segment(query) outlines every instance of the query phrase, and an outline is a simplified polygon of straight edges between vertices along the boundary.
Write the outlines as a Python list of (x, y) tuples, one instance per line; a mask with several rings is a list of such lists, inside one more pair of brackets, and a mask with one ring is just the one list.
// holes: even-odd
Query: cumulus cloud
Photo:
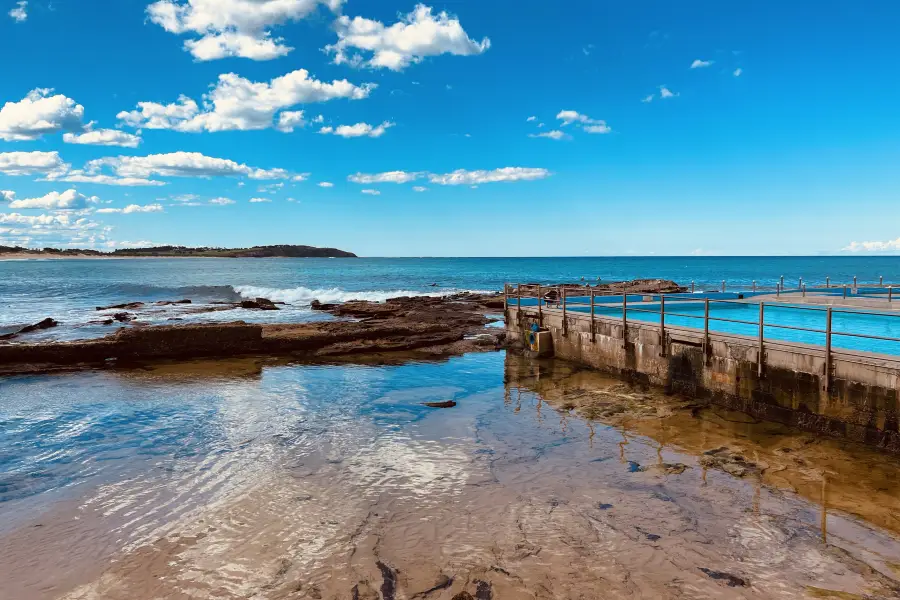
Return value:
[(303, 127), (307, 124), (304, 118), (304, 111), (285, 111), (280, 113), (277, 126), (275, 127), (280, 131), (286, 133), (292, 133), (297, 128)]
[(6, 243), (29, 246), (38, 238), (40, 246), (80, 244), (89, 245), (105, 241), (104, 226), (100, 223), (96, 222), (72, 212), (58, 212), (54, 214), (26, 215), (18, 213), (0, 213), (0, 231)]
[(87, 145), (116, 146), (120, 147), (137, 148), (142, 141), (140, 137), (129, 133), (113, 129), (90, 129), (81, 134), (67, 133), (63, 134), (63, 139), (64, 143)]
[(415, 186), (412, 188), (414, 192), (420, 193), (428, 191), (428, 188), (423, 186)]
[(676, 97), (680, 94), (673, 92), (664, 85), (660, 87), (660, 98), (665, 99)]
[(9, 15), (12, 19), (18, 23), (23, 22), (27, 20), (28, 16), (27, 12), (28, 0), (20, 0), (16, 3), (16, 7), (9, 11)]
[(347, 138), (362, 137), (369, 137), (376, 138), (382, 136), (388, 128), (393, 127), (394, 123), (386, 121), (377, 126), (373, 126), (367, 123), (362, 122), (350, 126), (346, 125), (342, 125), (335, 128), (330, 126), (322, 127), (319, 131), (320, 134), (331, 134)]
[(235, 204), (235, 201), (226, 197), (220, 197), (209, 200), (209, 204), (222, 206)]
[(886, 241), (869, 241), (857, 242), (855, 240), (841, 250), (851, 252), (857, 253), (862, 252), (880, 253), (893, 252), (900, 251), (900, 238)]
[(156, 204), (141, 205), (133, 204), (129, 205), (124, 208), (102, 208), (96, 211), (97, 213), (104, 214), (125, 214), (144, 213), (163, 212), (164, 208), (161, 204), (155, 203)]
[(537, 117), (535, 116), (529, 116), (526, 120), (526, 122), (533, 122), (537, 120)]
[(335, 22), (334, 27), (339, 40), (334, 44), (325, 47), (325, 51), (334, 54), (335, 64), (349, 63), (354, 66), (364, 66), (375, 69), (382, 68), (399, 71), (428, 57), (449, 54), (460, 56), (468, 56), (481, 54), (490, 48), (490, 40), (486, 37), (480, 42), (471, 39), (462, 27), (459, 20), (445, 12), (434, 14), (431, 7), (420, 4), (397, 23), (387, 26), (380, 22), (360, 17), (341, 16)]
[[(259, 130), (273, 127), (276, 112), (302, 104), (323, 102), (340, 98), (355, 100), (367, 98), (376, 85), (369, 83), (357, 86), (344, 79), (328, 83), (312, 78), (306, 69), (300, 69), (273, 79), (269, 82), (254, 82), (232, 73), (220, 75), (218, 81), (209, 93), (203, 96), (202, 106), (189, 97), (182, 96), (174, 103), (139, 102), (136, 110), (120, 112), (117, 117), (122, 123), (135, 128), (166, 129), (192, 133), (237, 130)], [(277, 127), (283, 131), (291, 131), (301, 123), (303, 116), (302, 111), (285, 111), (279, 115)]]
[(166, 185), (165, 182), (135, 177), (122, 177), (94, 172), (88, 172), (84, 170), (73, 170), (71, 171), (49, 175), (41, 181), (55, 181), (71, 183), (91, 183), (101, 185), (122, 186), (126, 187), (147, 186), (161, 186)]
[(15, 191), (5, 190), (0, 190), (0, 202), (10, 202), (14, 200), (16, 195)]
[(334, 184), (331, 182), (324, 181), (317, 184), (319, 187), (326, 188), (333, 188)]
[(362, 191), (361, 189), (361, 193), (368, 195), (378, 196), (381, 195), (381, 192), (377, 190), (373, 189), (363, 189)]
[(251, 198), (249, 203), (268, 203), (272, 202), (272, 200), (268, 198)]
[[(564, 127), (574, 124), (583, 128), (585, 132), (593, 134), (603, 134), (610, 133), (611, 129), (607, 124), (605, 120), (594, 119), (586, 115), (573, 110), (563, 110), (558, 113), (556, 118), (562, 121), (561, 126)], [(564, 136), (560, 135), (553, 136), (541, 133), (540, 137), (549, 137), (553, 139), (563, 139)]]
[(83, 174), (90, 176), (103, 175), (102, 170), (109, 169), (115, 177), (145, 181), (154, 176), (167, 177), (191, 177), (208, 178), (222, 176), (241, 176), (256, 180), (270, 180), (283, 179), (302, 180), (304, 175), (295, 175), (283, 169), (264, 169), (253, 167), (230, 160), (206, 156), (200, 153), (179, 151), (173, 153), (144, 156), (123, 156), (102, 158), (90, 161), (86, 164)]
[(711, 60), (707, 61), (697, 59), (692, 62), (690, 69), (705, 68), (711, 66), (715, 62)]
[(529, 137), (536, 138), (547, 138), (555, 140), (569, 139), (571, 137), (559, 130), (551, 130), (551, 131), (535, 134), (529, 134)]
[(100, 199), (96, 197), (88, 197), (79, 193), (74, 188), (61, 193), (55, 191), (47, 194), (45, 196), (27, 199), (14, 200), (10, 202), (10, 208), (15, 209), (71, 210), (79, 210), (88, 208), (90, 204), (96, 204)]
[(193, 34), (200, 37), (185, 41), (185, 47), (197, 60), (206, 61), (230, 57), (240, 57), (256, 60), (269, 60), (288, 54), (292, 49), (284, 44), (284, 39), (272, 36), (271, 28), (292, 21), (298, 21), (313, 13), (321, 4), (336, 12), (345, 0), (160, 0), (148, 5), (147, 13), (151, 21), (176, 35)]
[(487, 183), (502, 182), (528, 181), (548, 178), (551, 174), (547, 169), (539, 168), (507, 167), (493, 170), (481, 170), (469, 171), (461, 169), (447, 174), (430, 174), (429, 178), (432, 183), (440, 185), (475, 185)]
[(0, 174), (11, 175), (20, 175), (49, 174), (66, 171), (69, 166), (61, 160), (58, 152), (44, 152), (40, 151), (28, 152), (17, 152), (0, 153)]
[(358, 173), (354, 175), (348, 176), (348, 181), (355, 183), (369, 185), (383, 183), (394, 183), (401, 184), (413, 181), (423, 176), (424, 173), (399, 171), (391, 171), (374, 174), (368, 174)]
[(652, 102), (654, 98), (654, 94), (650, 94), (642, 99), (641, 101), (644, 103), (648, 103)]
[(73, 100), (61, 94), (52, 95), (53, 89), (40, 88), (31, 91), (25, 98), (17, 102), (7, 102), (0, 110), (0, 139), (7, 141), (28, 141), (35, 140), (46, 134), (64, 131), (83, 131), (84, 108)]

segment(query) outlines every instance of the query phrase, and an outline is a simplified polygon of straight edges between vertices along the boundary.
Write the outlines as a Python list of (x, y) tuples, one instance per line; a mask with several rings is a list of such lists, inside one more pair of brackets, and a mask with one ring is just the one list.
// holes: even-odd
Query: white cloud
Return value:
[(139, 136), (113, 129), (99, 129), (97, 130), (88, 130), (82, 134), (65, 133), (62, 140), (66, 143), (88, 145), (117, 146), (122, 147), (137, 148), (142, 140)]
[[(601, 134), (610, 133), (611, 129), (604, 120), (593, 119), (586, 115), (573, 110), (563, 110), (558, 113), (556, 118), (562, 121), (561, 127), (564, 127), (573, 124), (580, 126), (588, 133), (595, 134)], [(550, 137), (553, 139), (563, 139), (563, 136), (554, 136), (543, 134), (540, 137)]]
[(377, 190), (373, 189), (364, 189), (360, 191), (362, 192), (361, 193), (369, 195), (377, 196), (381, 195), (381, 192)]
[(412, 188), (414, 192), (422, 193), (423, 192), (427, 192), (429, 188), (422, 186), (415, 186)]
[(286, 133), (292, 133), (297, 128), (306, 126), (306, 122), (304, 119), (304, 111), (285, 111), (280, 113), (277, 126), (275, 127), (280, 131)]
[(529, 116), (526, 120), (526, 122), (533, 122), (537, 120), (537, 117), (535, 116)]
[(648, 103), (652, 102), (654, 98), (654, 94), (650, 94), (642, 99), (641, 101), (644, 103)]
[(334, 184), (331, 182), (324, 181), (317, 184), (319, 187), (326, 188), (333, 188)]
[(874, 241), (852, 242), (841, 250), (855, 253), (864, 252), (893, 252), (900, 251), (900, 238), (886, 241)]
[(347, 138), (360, 137), (368, 137), (377, 138), (384, 134), (388, 128), (393, 127), (394, 123), (386, 121), (376, 127), (363, 122), (350, 126), (342, 125), (335, 128), (330, 126), (322, 127), (319, 132), (321, 134), (332, 134)]
[(0, 174), (15, 175), (49, 174), (67, 170), (69, 165), (62, 162), (57, 151), (49, 152), (34, 151), (36, 152), (12, 152), (0, 153)]
[(52, 89), (34, 89), (20, 102), (7, 102), (0, 110), (0, 139), (7, 141), (26, 141), (35, 140), (46, 134), (62, 131), (83, 131), (84, 107), (62, 94), (52, 95)]
[(150, 155), (141, 157), (127, 156), (109, 157), (88, 161), (83, 172), (90, 176), (102, 175), (101, 170), (110, 169), (117, 178), (131, 178), (137, 180), (145, 180), (153, 176), (170, 177), (194, 177), (207, 178), (219, 176), (244, 176), (255, 180), (296, 179), (305, 177), (301, 175), (294, 175), (283, 169), (264, 169), (252, 167), (231, 160), (205, 156), (201, 153), (180, 151), (174, 153)]
[(74, 170), (57, 174), (51, 174), (41, 181), (55, 181), (73, 183), (91, 183), (101, 185), (123, 186), (127, 187), (146, 186), (161, 186), (166, 185), (165, 182), (152, 180), (144, 178), (130, 177), (120, 177), (97, 173), (90, 173), (83, 170)]
[(265, 193), (274, 194), (283, 189), (285, 184), (282, 182), (258, 186), (258, 192)]
[(28, 0), (20, 0), (16, 3), (16, 7), (9, 11), (9, 16), (15, 21), (19, 23), (26, 21), (28, 17), (27, 10)]
[(46, 196), (27, 199), (16, 200), (10, 201), (10, 208), (15, 209), (71, 210), (78, 210), (88, 208), (89, 205), (99, 202), (98, 197), (88, 197), (79, 193), (74, 188), (61, 193), (55, 191), (44, 195)]
[(272, 200), (268, 198), (251, 198), (249, 203), (268, 203), (272, 202)]
[[(350, 18), (346, 16), (339, 17), (333, 24), (339, 39), (335, 44), (326, 46), (325, 51), (334, 54), (335, 64), (349, 63), (354, 66), (362, 65), (371, 68), (386, 68), (399, 71), (430, 56), (436, 56), (447, 53), (460, 56), (478, 55), (490, 48), (490, 40), (486, 37), (480, 42), (471, 39), (462, 27), (458, 19), (445, 12), (434, 15), (431, 7), (419, 3), (413, 11), (389, 27), (380, 22), (360, 17)], [(372, 54), (367, 60), (361, 53)]]
[(660, 98), (664, 99), (676, 97), (680, 94), (671, 91), (664, 85), (660, 87)]
[(218, 198), (212, 199), (208, 202), (213, 205), (217, 205), (222, 206), (235, 204), (234, 200), (224, 197), (220, 197)]
[(502, 169), (467, 171), (462, 169), (446, 174), (430, 174), (429, 178), (432, 183), (442, 185), (475, 185), (487, 183), (501, 182), (527, 181), (548, 178), (551, 174), (547, 169), (539, 168), (507, 167)]
[(394, 183), (401, 184), (410, 182), (420, 178), (424, 174), (416, 172), (391, 171), (375, 174), (368, 174), (358, 173), (354, 175), (348, 176), (348, 181), (355, 183), (368, 185), (382, 183)]
[(551, 131), (535, 134), (529, 134), (529, 137), (536, 138), (547, 138), (557, 140), (570, 139), (570, 136), (559, 130), (551, 130)]
[(156, 204), (141, 205), (133, 204), (129, 205), (124, 208), (102, 208), (96, 211), (97, 213), (104, 214), (125, 214), (144, 213), (163, 212), (164, 208), (161, 204), (155, 203)]
[[(202, 107), (192, 99), (182, 95), (175, 103), (165, 105), (153, 102), (139, 102), (136, 110), (120, 112), (116, 118), (133, 128), (167, 129), (185, 132), (212, 132), (234, 130), (260, 130), (272, 127), (277, 112), (301, 104), (323, 102), (340, 98), (356, 100), (367, 98), (376, 85), (369, 83), (357, 86), (344, 79), (327, 83), (311, 77), (306, 69), (300, 69), (273, 79), (268, 83), (251, 81), (232, 73), (222, 74), (211, 91), (203, 96)], [(281, 130), (299, 125), (297, 118), (302, 119), (302, 111), (289, 111), (279, 115), (278, 126)]]
[(19, 213), (8, 213), (0, 214), (0, 227), (0, 231), (6, 243), (29, 246), (35, 244), (41, 246), (63, 246), (78, 243), (85, 245), (92, 245), (106, 240), (104, 232), (109, 231), (103, 225), (72, 212), (35, 215), (23, 215)]
[(711, 60), (707, 61), (697, 59), (692, 62), (690, 69), (705, 68), (711, 66), (715, 62)]
[(738, 68), (734, 70), (733, 75), (735, 77), (739, 77), (741, 76), (743, 72), (742, 68)]
[(169, 32), (178, 35), (192, 33), (201, 37), (185, 41), (185, 48), (198, 60), (204, 61), (232, 57), (241, 57), (256, 60), (268, 60), (283, 56), (292, 50), (281, 38), (272, 37), (271, 28), (288, 22), (301, 20), (316, 10), (321, 4), (337, 12), (345, 0), (160, 0), (148, 6), (147, 11), (151, 22), (159, 25)]

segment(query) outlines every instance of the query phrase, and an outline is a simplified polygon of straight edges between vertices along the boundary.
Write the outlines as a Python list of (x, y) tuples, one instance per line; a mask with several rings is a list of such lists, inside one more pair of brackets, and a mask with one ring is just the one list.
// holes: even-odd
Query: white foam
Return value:
[(234, 290), (244, 298), (253, 299), (260, 297), (266, 298), (276, 302), (283, 302), (291, 304), (309, 305), (314, 299), (324, 303), (340, 303), (352, 300), (366, 300), (376, 302), (383, 302), (388, 299), (404, 296), (421, 296), (438, 297), (466, 292), (471, 290), (449, 289), (442, 289), (432, 292), (401, 290), (346, 291), (339, 288), (321, 289), (313, 289), (302, 287), (283, 289), (252, 286), (235, 286)]

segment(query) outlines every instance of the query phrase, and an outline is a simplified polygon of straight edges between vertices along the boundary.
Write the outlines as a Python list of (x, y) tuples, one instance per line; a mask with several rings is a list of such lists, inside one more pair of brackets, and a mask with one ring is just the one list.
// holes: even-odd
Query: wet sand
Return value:
[[(782, 428), (650, 390), (633, 388), (561, 361), (535, 361), (496, 354), (405, 366), (403, 378), (423, 377), (406, 388), (368, 395), (379, 369), (349, 372), (333, 409), (317, 407), (322, 416), (302, 421), (304, 430), (270, 463), (255, 454), (227, 491), (152, 518), (128, 502), (154, 485), (153, 477), (119, 480), (79, 498), (58, 502), (38, 517), (0, 535), (0, 599), (306, 598), (804, 598), (900, 598), (900, 500), (897, 460), (861, 447), (794, 434)], [(139, 385), (157, 380), (207, 386), (291, 383), (291, 369), (344, 369), (344, 365), (305, 367), (234, 362), (242, 380), (208, 363), (117, 375)], [(421, 402), (452, 397), (459, 405), (410, 418)], [(106, 374), (92, 376), (96, 386), (109, 386)]]

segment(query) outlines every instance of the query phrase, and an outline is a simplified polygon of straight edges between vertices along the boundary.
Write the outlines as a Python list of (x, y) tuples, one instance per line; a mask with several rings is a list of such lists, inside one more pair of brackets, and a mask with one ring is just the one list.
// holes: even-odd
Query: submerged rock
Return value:
[(730, 587), (749, 587), (749, 582), (745, 579), (729, 573), (713, 570), (706, 568), (700, 567), (699, 570), (706, 574), (706, 575), (712, 579), (722, 581)]
[(114, 305), (103, 307), (97, 307), (96, 310), (98, 311), (113, 310), (134, 310), (143, 307), (145, 304), (142, 302), (133, 302), (127, 303)]
[(426, 402), (421, 404), (426, 407), (435, 408), (451, 408), (457, 406), (457, 403), (454, 401), (446, 401), (442, 402)]
[(713, 468), (721, 470), (735, 477), (742, 478), (749, 475), (757, 475), (761, 473), (763, 469), (758, 465), (752, 462), (746, 460), (744, 456), (725, 447), (718, 448), (706, 451), (699, 461), (700, 465), (706, 468)]
[(280, 310), (275, 303), (268, 299), (264, 298), (257, 298), (253, 300), (242, 301), (239, 306), (244, 309), (256, 310), (273, 311)]
[(7, 340), (12, 339), (20, 335), (30, 333), (35, 331), (48, 329), (57, 327), (60, 324), (52, 318), (46, 318), (40, 322), (20, 328), (20, 329), (14, 332), (0, 336), (0, 340)]

